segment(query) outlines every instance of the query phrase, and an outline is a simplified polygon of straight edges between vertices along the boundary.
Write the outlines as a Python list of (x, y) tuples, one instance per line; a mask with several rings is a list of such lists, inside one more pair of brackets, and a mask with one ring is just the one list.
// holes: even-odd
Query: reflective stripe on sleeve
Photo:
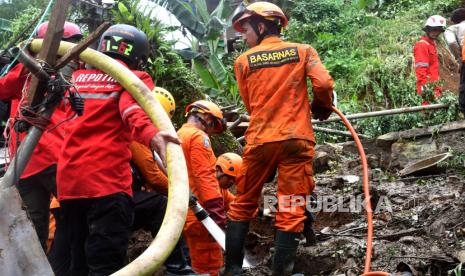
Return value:
[(103, 93), (97, 93), (99, 94), (93, 93), (79, 93), (80, 96), (85, 99), (101, 99), (118, 98), (119, 96), (119, 92), (113, 92), (109, 94)]
[(126, 116), (128, 112), (129, 112), (135, 109), (140, 109), (142, 108), (138, 105), (136, 104), (134, 105), (133, 105), (125, 109), (122, 114), (122, 118), (125, 119)]
[(423, 62), (419, 62), (414, 65), (417, 67), (429, 67), (429, 63)]

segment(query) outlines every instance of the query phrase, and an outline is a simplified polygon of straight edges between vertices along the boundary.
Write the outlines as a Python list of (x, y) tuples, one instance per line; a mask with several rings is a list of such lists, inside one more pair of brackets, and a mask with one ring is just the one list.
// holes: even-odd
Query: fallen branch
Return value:
[(420, 234), (425, 233), (425, 232), (424, 228), (421, 228), (417, 229), (413, 229), (402, 231), (392, 234), (380, 236), (376, 236), (377, 239), (387, 240), (391, 241), (395, 241), (401, 238), (402, 237), (411, 235), (416, 234)]
[(74, 47), (57, 61), (55, 68), (55, 69), (59, 69), (63, 67), (72, 60), (78, 57), (80, 53), (81, 53), (85, 50), (95, 41), (110, 27), (111, 23), (109, 22), (104, 22), (93, 32), (87, 37)]
[[(422, 228), (418, 229), (414, 229), (403, 231), (398, 232), (393, 234), (379, 236), (375, 236), (375, 239), (387, 240), (391, 241), (395, 241), (399, 239), (404, 236), (408, 236), (413, 234), (417, 234), (424, 233), (425, 230)], [(318, 233), (323, 236), (335, 236), (348, 237), (365, 238), (366, 236), (367, 235), (357, 234), (344, 234), (349, 230), (353, 231), (354, 230), (358, 230), (357, 228), (344, 230), (338, 233), (320, 233), (322, 232)], [(367, 226), (363, 226), (364, 229)]]

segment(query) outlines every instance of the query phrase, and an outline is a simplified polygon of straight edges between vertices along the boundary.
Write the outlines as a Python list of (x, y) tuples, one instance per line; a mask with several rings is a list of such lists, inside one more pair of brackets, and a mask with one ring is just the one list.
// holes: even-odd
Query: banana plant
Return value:
[(174, 15), (181, 24), (183, 28), (187, 29), (192, 35), (191, 42), (191, 48), (188, 50), (179, 51), (182, 56), (192, 61), (192, 70), (199, 76), (202, 81), (204, 86), (211, 96), (222, 96), (232, 102), (238, 103), (239, 99), (237, 89), (232, 71), (227, 69), (221, 59), (225, 52), (221, 45), (222, 36), (227, 26), (227, 22), (234, 11), (232, 0), (220, 0), (215, 9), (210, 13), (207, 8), (206, 0), (152, 0), (153, 2), (164, 7)]

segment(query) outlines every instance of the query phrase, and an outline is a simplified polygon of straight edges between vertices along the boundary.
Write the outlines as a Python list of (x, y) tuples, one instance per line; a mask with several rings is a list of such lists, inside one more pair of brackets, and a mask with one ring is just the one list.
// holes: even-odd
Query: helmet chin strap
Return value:
[(268, 34), (268, 30), (266, 30), (266, 27), (263, 33), (260, 33), (258, 26), (258, 24), (251, 24), (251, 26), (256, 34), (257, 36), (257, 45), (259, 45)]
[(193, 115), (202, 125), (205, 129), (205, 131), (209, 129), (210, 128), (212, 128), (211, 124), (209, 124), (203, 119), (197, 114), (199, 113), (194, 113)]

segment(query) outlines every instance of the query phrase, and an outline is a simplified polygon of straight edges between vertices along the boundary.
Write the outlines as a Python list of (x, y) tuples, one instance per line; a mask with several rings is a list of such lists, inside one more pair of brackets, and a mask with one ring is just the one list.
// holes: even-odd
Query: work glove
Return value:
[(209, 215), (212, 219), (218, 226), (224, 230), (226, 226), (226, 216), (224, 208), (224, 201), (222, 197), (218, 197), (218, 198), (211, 199), (207, 201), (203, 204), (204, 209), (209, 213)]
[(322, 106), (314, 102), (312, 102), (311, 105), (311, 110), (314, 118), (319, 120), (321, 121), (325, 120), (330, 116), (333, 111), (332, 109), (325, 107)]

